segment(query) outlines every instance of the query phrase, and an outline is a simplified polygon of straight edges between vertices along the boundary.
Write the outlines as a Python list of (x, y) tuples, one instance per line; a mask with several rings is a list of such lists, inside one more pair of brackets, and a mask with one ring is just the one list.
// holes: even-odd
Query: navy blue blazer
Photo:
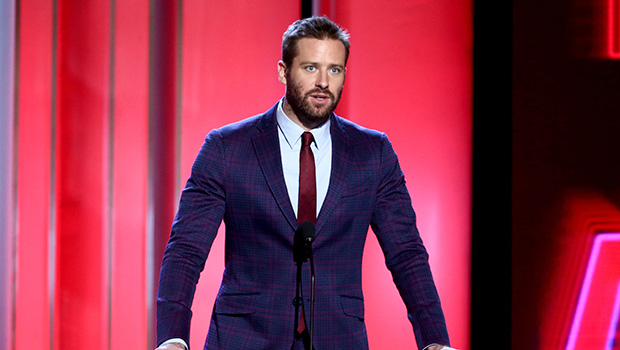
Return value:
[[(191, 307), (197, 281), (221, 222), (225, 222), (225, 271), (213, 312), (205, 349), (290, 349), (294, 332), (295, 307), (292, 302), (295, 296), (296, 265), (293, 261), (293, 237), (298, 224), (288, 196), (283, 174), (276, 119), (276, 105), (267, 112), (209, 132), (199, 152), (182, 195), (162, 264), (157, 303), (158, 343), (173, 338), (181, 338), (189, 342)], [(316, 291), (314, 344), (316, 349), (368, 349), (365, 324), (362, 285), (362, 255), (369, 226), (373, 229), (384, 253), (386, 264), (403, 299), (420, 349), (431, 343), (449, 344), (445, 321), (428, 263), (428, 256), (416, 228), (416, 218), (397, 157), (385, 134), (361, 127), (335, 115), (331, 115), (332, 167), (328, 193), (316, 221), (316, 239), (313, 245), (316, 274)], [(309, 283), (304, 283), (303, 292), (305, 299), (310, 297)], [(303, 281), (309, 281), (309, 269), (305, 267)]]

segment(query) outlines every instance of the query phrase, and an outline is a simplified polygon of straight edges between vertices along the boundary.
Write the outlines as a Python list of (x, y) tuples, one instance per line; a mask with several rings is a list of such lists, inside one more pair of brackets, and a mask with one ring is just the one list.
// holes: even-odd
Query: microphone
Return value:
[(299, 225), (298, 229), (295, 233), (294, 238), (294, 245), (293, 249), (294, 257), (294, 262), (299, 263), (307, 262), (311, 254), (311, 246), (315, 238), (315, 233), (316, 231), (314, 222), (309, 221), (305, 221)]

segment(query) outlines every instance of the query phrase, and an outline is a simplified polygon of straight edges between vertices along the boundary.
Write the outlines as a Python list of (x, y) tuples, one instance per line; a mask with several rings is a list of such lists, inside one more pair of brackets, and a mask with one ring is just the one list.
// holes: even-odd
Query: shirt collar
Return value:
[[(296, 144), (301, 141), (301, 136), (305, 130), (290, 119), (283, 110), (284, 98), (279, 101), (276, 113), (277, 123), (290, 148), (293, 149)], [(330, 129), (331, 117), (326, 122), (310, 131), (313, 134), (315, 147), (319, 150), (327, 144), (331, 138)]]

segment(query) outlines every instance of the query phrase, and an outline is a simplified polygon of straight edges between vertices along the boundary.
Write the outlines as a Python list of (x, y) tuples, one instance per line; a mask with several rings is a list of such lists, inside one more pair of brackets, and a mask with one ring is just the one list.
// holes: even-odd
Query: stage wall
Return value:
[[(11, 158), (14, 191), (6, 192), (15, 214), (4, 219), (14, 240), (6, 256), (13, 272), (2, 276), (12, 287), (2, 309), (11, 327), (1, 329), (13, 349), (104, 349), (130, 346), (136, 349), (154, 348), (154, 295), (161, 255), (181, 190), (204, 136), (213, 128), (267, 110), (285, 93), (277, 78), (281, 36), (288, 24), (300, 17), (301, 3), (281, 0), (251, 1), (122, 1), (108, 0), (43, 2), (24, 0), (15, 2), (15, 37), (14, 129), (12, 149), (2, 152)], [(470, 0), (456, 3), (444, 0), (430, 2), (392, 1), (341, 1), (322, 1), (316, 12), (326, 14), (352, 32), (352, 47), (342, 104), (336, 112), (352, 121), (387, 133), (398, 153), (418, 217), (419, 228), (427, 247), (454, 346), (469, 350), (470, 294), (472, 17)], [(364, 262), (364, 288), (369, 339), (372, 349), (406, 349), (415, 345), (403, 304), (392, 282), (374, 235), (370, 232)], [(223, 267), (223, 227), (198, 285), (191, 342), (192, 347), (201, 349)]]

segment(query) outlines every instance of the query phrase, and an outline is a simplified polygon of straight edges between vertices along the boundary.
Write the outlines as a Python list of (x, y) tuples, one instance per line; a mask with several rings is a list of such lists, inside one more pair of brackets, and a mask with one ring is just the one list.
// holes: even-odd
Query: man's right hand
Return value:
[(187, 350), (183, 344), (174, 342), (172, 343), (170, 343), (164, 344), (154, 350)]

